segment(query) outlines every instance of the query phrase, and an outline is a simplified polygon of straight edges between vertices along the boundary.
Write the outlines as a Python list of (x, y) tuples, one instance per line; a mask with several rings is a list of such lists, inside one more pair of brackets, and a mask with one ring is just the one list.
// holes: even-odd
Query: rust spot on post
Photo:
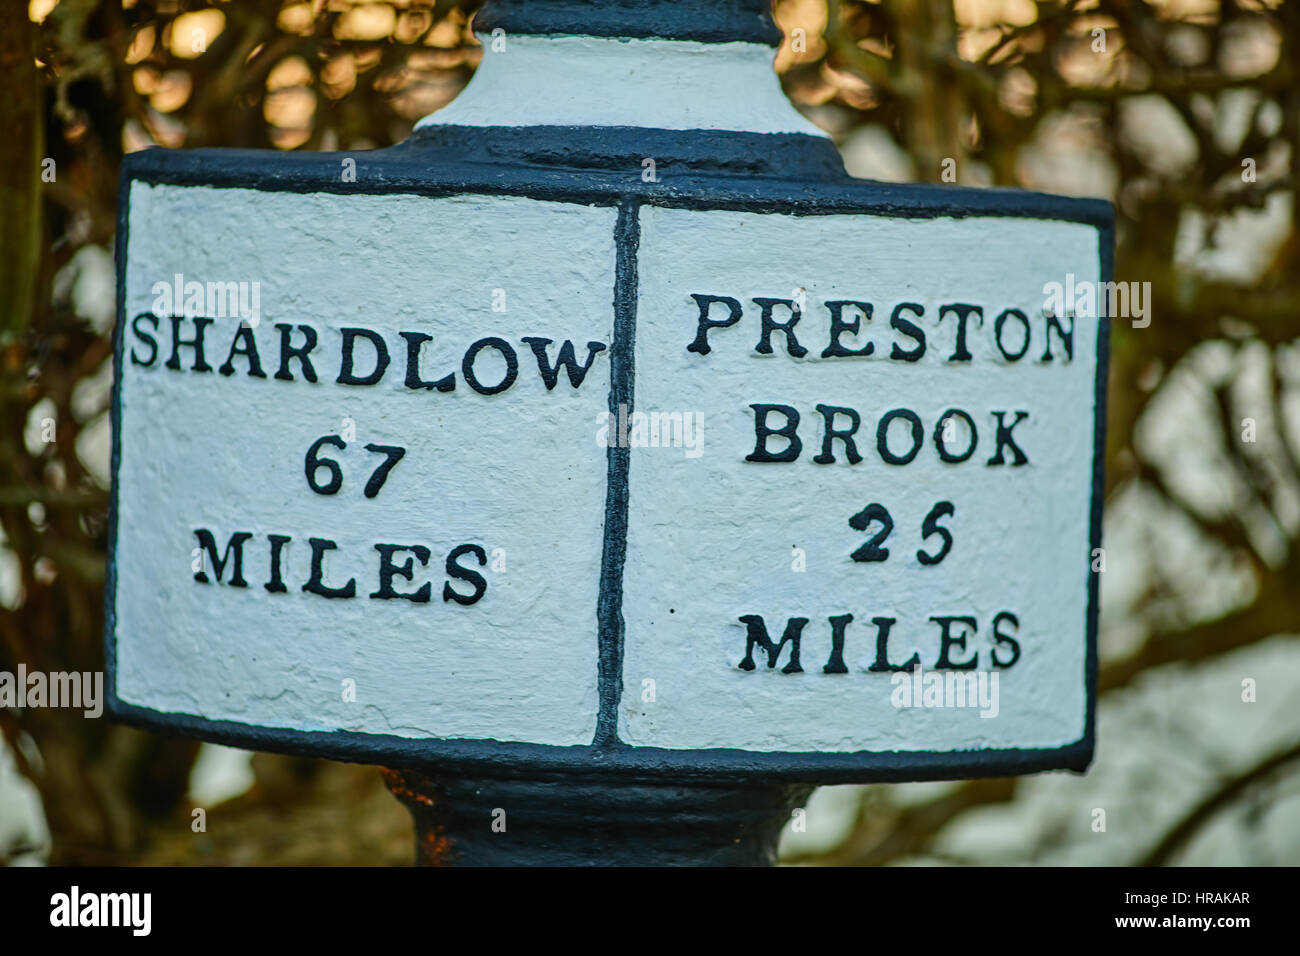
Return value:
[(426, 775), (418, 771), (381, 768), (380, 772), (390, 792), (403, 803), (411, 814), (415, 829), (415, 865), (420, 866), (450, 866), (455, 861), (454, 842), (440, 818), (442, 808), (436, 786)]

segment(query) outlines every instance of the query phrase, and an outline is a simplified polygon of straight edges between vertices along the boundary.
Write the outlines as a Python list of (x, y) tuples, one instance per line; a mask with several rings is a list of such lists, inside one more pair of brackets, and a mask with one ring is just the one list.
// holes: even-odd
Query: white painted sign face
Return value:
[[(1085, 734), (1097, 318), (1045, 316), (1043, 284), (1073, 273), (1080, 284), (1100, 280), (1097, 230), (1085, 224), (980, 218), (896, 219), (646, 208), (642, 214), (636, 356), (638, 410), (682, 414), (704, 424), (701, 454), (634, 446), (623, 610), (627, 629), (621, 735), (641, 746), (772, 751), (954, 750), (1063, 747)], [(658, 701), (639, 701), (641, 679), (654, 678)], [(949, 685), (967, 697), (958, 707)]]
[(112, 706), (122, 718), (218, 740), (363, 760), (832, 780), (945, 776), (1084, 765), (1092, 750), (1099, 444), (1106, 327), (1093, 306), (1110, 236), (1095, 209), (1052, 215), (1036, 200), (1005, 211), (955, 213), (939, 190), (884, 204), (863, 184), (829, 191), (825, 209), (781, 185), (719, 209), (706, 189), (609, 191), (567, 173), (491, 195), (465, 185), (361, 192), (251, 188), (240, 175), (203, 183), (164, 156), (129, 183), (121, 247), (113, 539), (108, 600)]
[[(165, 712), (300, 731), (343, 730), (408, 738), (481, 738), (558, 745), (589, 744), (596, 724), (595, 624), (605, 497), (605, 452), (592, 438), (597, 413), (607, 405), (614, 255), (612, 210), (507, 197), (313, 196), (136, 183), (132, 187), (122, 340), (116, 558), (116, 692), (124, 702)], [(208, 282), (257, 283), (259, 316), (246, 318), (207, 300)], [(571, 341), (575, 371), (546, 378)], [(198, 298), (185, 315), (188, 283)], [(193, 345), (202, 324), (203, 357)]]

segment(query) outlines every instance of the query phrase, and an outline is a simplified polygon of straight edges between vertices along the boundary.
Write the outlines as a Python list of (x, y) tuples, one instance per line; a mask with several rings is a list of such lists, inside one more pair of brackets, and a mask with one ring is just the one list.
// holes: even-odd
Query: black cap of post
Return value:
[(782, 35), (771, 18), (771, 0), (488, 0), (474, 20), (475, 31), (489, 33), (498, 27), (507, 33), (531, 35), (575, 35), (629, 38), (655, 38), (709, 42), (747, 42), (778, 46)]

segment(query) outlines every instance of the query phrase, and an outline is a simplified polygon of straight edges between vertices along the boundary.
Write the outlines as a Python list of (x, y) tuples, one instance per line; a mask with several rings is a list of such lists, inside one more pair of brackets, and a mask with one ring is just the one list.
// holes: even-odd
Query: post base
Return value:
[(779, 833), (793, 810), (805, 801), (812, 787), (785, 785), (719, 787), (694, 784), (627, 783), (571, 777), (547, 780), (463, 779), (434, 776), (420, 770), (383, 770), (386, 783), (412, 814), (416, 828), (416, 865), (773, 865)]

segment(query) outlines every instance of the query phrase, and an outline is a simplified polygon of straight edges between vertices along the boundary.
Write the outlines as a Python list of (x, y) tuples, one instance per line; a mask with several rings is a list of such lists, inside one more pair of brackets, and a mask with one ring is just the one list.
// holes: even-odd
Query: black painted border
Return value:
[(482, 163), (586, 170), (597, 174), (614, 170), (635, 170), (640, 175), (644, 159), (653, 158), (662, 179), (675, 180), (684, 172), (737, 177), (772, 177), (807, 181), (844, 180), (846, 176), (841, 155), (829, 138), (804, 132), (758, 133), (729, 130), (696, 130), (686, 137), (678, 130), (621, 126), (568, 126), (477, 127), (458, 124), (436, 124), (416, 129), (406, 141), (389, 151), (394, 155), (411, 152), (425, 163), (451, 164)]
[(472, 22), (475, 33), (489, 34), (497, 28), (510, 33), (530, 35), (567, 35), (608, 38), (688, 40), (707, 42), (747, 42), (778, 46), (783, 36), (771, 17), (771, 0), (530, 0), (526, 3), (488, 0)]
[[(142, 151), (125, 157), (120, 178), (117, 240), (117, 321), (114, 332), (113, 440), (109, 532), (110, 549), (105, 591), (106, 625), (107, 709), (112, 718), (142, 727), (250, 749), (305, 754), (348, 761), (529, 778), (558, 774), (611, 775), (626, 779), (674, 779), (731, 783), (785, 781), (818, 783), (885, 782), (1001, 776), (1057, 769), (1084, 770), (1091, 761), (1095, 744), (1099, 580), (1088, 554), (1089, 596), (1086, 630), (1086, 708), (1084, 733), (1079, 740), (1058, 748), (946, 751), (762, 752), (727, 749), (678, 750), (627, 746), (610, 735), (623, 675), (609, 688), (610, 666), (622, 653), (621, 612), (607, 591), (609, 535), (605, 538), (598, 626), (601, 697), (594, 744), (568, 747), (487, 740), (416, 739), (342, 731), (318, 732), (276, 729), (157, 711), (120, 701), (116, 692), (116, 556), (120, 446), (120, 392), (131, 184), (137, 181), (307, 193), (447, 195), (468, 194), (506, 195), (619, 207), (617, 284), (635, 281), (635, 261), (621, 261), (635, 250), (635, 232), (627, 213), (639, 205), (810, 215), (845, 213), (913, 218), (997, 216), (1078, 222), (1098, 228), (1102, 282), (1113, 278), (1113, 210), (1109, 203), (1013, 190), (875, 183), (851, 179), (814, 183), (773, 177), (745, 180), (691, 172), (656, 183), (642, 183), (639, 168), (615, 172), (446, 162), (431, 165), (409, 146), (356, 154), (357, 182), (341, 183), (340, 161), (350, 154), (279, 154), (245, 150)], [(1094, 449), (1090, 549), (1101, 547), (1109, 316), (1099, 318), (1094, 406)], [(614, 412), (618, 388), (612, 355), (610, 403)], [(624, 300), (614, 322), (636, 322)], [(626, 353), (627, 399), (631, 398), (631, 351)], [(611, 480), (619, 475), (615, 456), (607, 459)], [(625, 549), (626, 494), (614, 507), (623, 513)]]
[[(535, 166), (455, 160), (436, 152), (431, 156), (412, 142), (376, 151), (317, 153), (224, 149), (169, 150), (153, 148), (127, 155), (122, 166), (122, 187), (131, 181), (176, 185), (199, 185), (306, 193), (446, 195), (510, 195), (572, 203), (615, 206), (630, 197), (645, 205), (808, 215), (858, 213), (907, 218), (998, 216), (1078, 222), (1106, 230), (1114, 224), (1111, 203), (1000, 187), (974, 188), (951, 185), (883, 183), (840, 176), (809, 183), (802, 178), (802, 170), (788, 163), (765, 166), (750, 179), (728, 174), (735, 171), (700, 169), (685, 161), (658, 165), (659, 183), (642, 182), (641, 153), (635, 135), (670, 133), (686, 145), (703, 136), (755, 150), (767, 150), (779, 145), (785, 134), (726, 133), (713, 130), (625, 130), (631, 136), (621, 154), (626, 166), (605, 163), (593, 167), (588, 156), (569, 157), (573, 165)], [(572, 127), (521, 127), (531, 135), (559, 142)], [(356, 182), (341, 181), (340, 161), (349, 158), (356, 162)], [(680, 153), (695, 152), (685, 145)]]

